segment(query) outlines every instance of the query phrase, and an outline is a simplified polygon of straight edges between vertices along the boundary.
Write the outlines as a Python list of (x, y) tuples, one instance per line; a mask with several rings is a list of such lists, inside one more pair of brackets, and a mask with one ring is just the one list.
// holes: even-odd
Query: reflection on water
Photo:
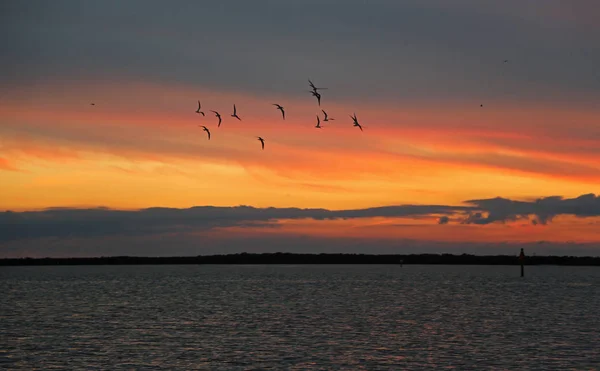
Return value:
[(542, 370), (595, 369), (600, 361), (600, 316), (600, 269), (576, 267), (527, 267), (526, 278), (518, 278), (518, 267), (439, 266), (254, 266), (120, 266), (0, 267), (0, 288), (3, 297), (0, 303), (0, 368), (20, 370), (77, 369), (181, 369), (240, 370), (251, 369), (346, 369), (351, 370), (424, 369), (428, 368)]

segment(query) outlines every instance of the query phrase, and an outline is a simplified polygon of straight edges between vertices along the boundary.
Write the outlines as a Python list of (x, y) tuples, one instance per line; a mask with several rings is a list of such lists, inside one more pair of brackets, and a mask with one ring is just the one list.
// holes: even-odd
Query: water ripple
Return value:
[(0, 368), (16, 370), (128, 370), (205, 369), (209, 370), (306, 369), (388, 370), (397, 369), (584, 370), (599, 368), (600, 320), (597, 311), (600, 306), (600, 269), (575, 267), (528, 267), (526, 278), (519, 278), (516, 267), (410, 266), (397, 266), (97, 266), (63, 267), (5, 267), (0, 270), (0, 288), (4, 298), (0, 303), (0, 330), (3, 346), (0, 350)]

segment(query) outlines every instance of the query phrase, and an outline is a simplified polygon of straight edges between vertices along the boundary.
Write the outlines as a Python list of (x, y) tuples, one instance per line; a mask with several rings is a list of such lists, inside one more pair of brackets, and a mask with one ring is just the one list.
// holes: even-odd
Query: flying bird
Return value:
[(212, 111), (211, 109), (211, 112), (215, 113), (215, 115), (218, 119), (219, 120), (218, 125), (218, 127), (220, 127), (222, 120), (221, 115), (216, 111)]
[(208, 140), (210, 140), (211, 135), (209, 130), (206, 126), (202, 126), (198, 125), (203, 128), (203, 131), (207, 132), (208, 136)]
[(260, 137), (257, 137), (260, 142), (261, 142), (262, 148), (264, 151), (264, 139)]
[(316, 87), (309, 78), (308, 80), (309, 84), (313, 90), (313, 91), (317, 92), (317, 90), (325, 90), (329, 88), (326, 88)]
[(95, 106), (95, 103), (90, 103), (90, 105)]
[(324, 114), (324, 119), (323, 121), (325, 122), (335, 120), (332, 118), (328, 118), (328, 116), (326, 112), (327, 111), (322, 110), (322, 111)]
[(318, 115), (316, 116), (317, 120), (317, 123), (315, 127), (316, 128), (321, 128), (320, 123), (320, 119)]
[(198, 101), (198, 110), (197, 108), (196, 113), (202, 114), (202, 116), (205, 116), (205, 113), (201, 111), (201, 104), (199, 100)]
[(503, 63), (508, 63), (508, 60), (504, 60)]
[(363, 131), (362, 127), (359, 123), (355, 113), (354, 114), (353, 116), (350, 116), (353, 120), (354, 123), (353, 126), (358, 127), (359, 127), (360, 130)]
[(233, 106), (233, 115), (232, 113), (231, 117), (234, 117), (241, 121), (241, 117), (240, 119), (239, 116), (238, 117), (237, 112), (235, 104)]
[(285, 120), (285, 114), (284, 107), (280, 106), (282, 105), (276, 104), (272, 104), (277, 107), (277, 109), (281, 111), (283, 119)]
[(312, 95), (316, 97), (318, 101), (319, 106), (320, 106), (321, 94), (316, 91), (310, 91)]

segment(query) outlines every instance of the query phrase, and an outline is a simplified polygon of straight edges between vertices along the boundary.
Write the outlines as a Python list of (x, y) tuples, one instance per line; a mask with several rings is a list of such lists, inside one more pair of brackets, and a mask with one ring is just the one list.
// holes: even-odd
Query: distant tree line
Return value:
[[(0, 266), (30, 266), (53, 265), (149, 265), (172, 264), (434, 264), (457, 265), (519, 265), (518, 256), (506, 255), (494, 255), (482, 256), (467, 254), (456, 255), (450, 254), (424, 254), (390, 255), (346, 254), (324, 254), (272, 253), (253, 254), (249, 253), (241, 253), (237, 254), (200, 256), (158, 257), (123, 256), (78, 258), (12, 258), (0, 259)], [(562, 256), (527, 256), (525, 260), (525, 265), (552, 265), (575, 266), (600, 266), (600, 257)]]

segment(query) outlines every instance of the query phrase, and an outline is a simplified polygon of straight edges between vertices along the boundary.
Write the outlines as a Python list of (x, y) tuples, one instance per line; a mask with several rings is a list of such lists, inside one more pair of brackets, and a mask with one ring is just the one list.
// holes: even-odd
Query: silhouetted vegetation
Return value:
[[(149, 257), (127, 256), (79, 258), (22, 258), (0, 259), (0, 266), (29, 266), (52, 265), (149, 265), (172, 264), (401, 264), (435, 264), (458, 265), (519, 265), (518, 256), (506, 255), (481, 256), (466, 254), (457, 255), (447, 254), (378, 255), (356, 254), (308, 254), (286, 253), (269, 253), (257, 254), (241, 253), (225, 255), (169, 257)], [(528, 256), (525, 260), (525, 265), (552, 265), (575, 266), (600, 266), (600, 257), (560, 256)]]

